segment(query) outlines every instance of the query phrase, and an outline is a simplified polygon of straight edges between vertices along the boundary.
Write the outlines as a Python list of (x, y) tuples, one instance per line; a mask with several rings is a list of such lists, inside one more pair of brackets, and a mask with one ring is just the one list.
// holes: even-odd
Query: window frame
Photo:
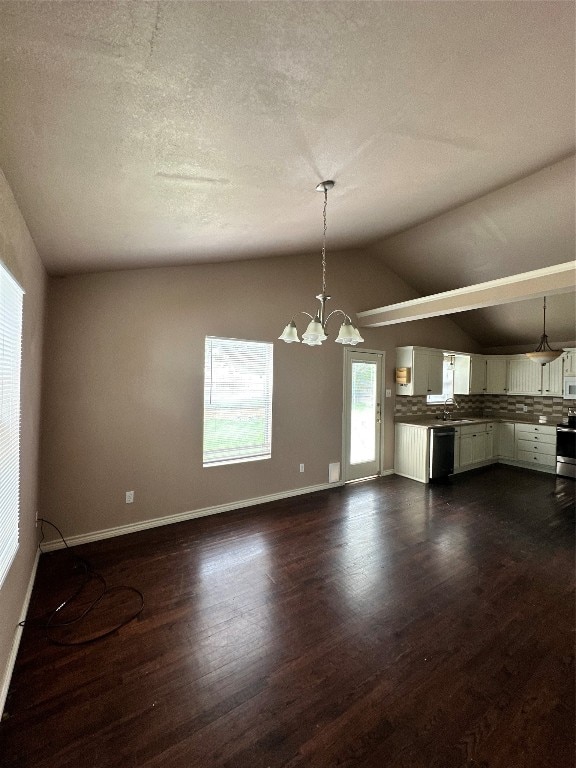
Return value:
[(19, 548), (21, 463), (20, 449), (21, 433), (21, 382), (22, 360), (23, 305), (24, 289), (1, 260), (0, 262), (0, 589), (2, 588)]
[[(202, 449), (202, 460), (203, 468), (271, 459), (272, 447), (273, 367), (273, 343), (216, 336), (206, 336), (204, 350), (203, 440)], [(213, 445), (219, 437), (231, 440), (228, 447), (224, 444), (219, 448)], [(214, 374), (214, 360), (222, 355), (218, 375)], [(218, 436), (217, 417), (218, 410), (222, 417), (223, 427)], [(255, 442), (249, 442), (262, 431), (262, 439)], [(223, 356), (232, 354), (228, 363)], [(242, 371), (244, 359), (247, 367)], [(214, 402), (215, 393), (218, 399)]]

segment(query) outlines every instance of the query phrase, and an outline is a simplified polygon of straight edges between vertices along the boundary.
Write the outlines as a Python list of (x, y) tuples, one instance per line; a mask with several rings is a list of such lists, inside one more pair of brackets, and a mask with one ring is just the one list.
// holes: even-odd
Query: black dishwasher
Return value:
[(455, 428), (448, 426), (439, 426), (430, 428), (429, 433), (430, 448), (429, 467), (429, 477), (431, 480), (445, 477), (454, 473), (454, 456)]

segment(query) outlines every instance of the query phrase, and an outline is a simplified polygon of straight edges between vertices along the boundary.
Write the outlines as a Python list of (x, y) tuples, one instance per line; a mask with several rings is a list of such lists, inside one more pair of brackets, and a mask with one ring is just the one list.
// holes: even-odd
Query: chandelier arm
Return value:
[(345, 319), (346, 319), (351, 322), (352, 322), (350, 316), (347, 315), (344, 311), (339, 309), (335, 309), (328, 315), (325, 321), (325, 325), (331, 317), (333, 315), (338, 313), (343, 315)]

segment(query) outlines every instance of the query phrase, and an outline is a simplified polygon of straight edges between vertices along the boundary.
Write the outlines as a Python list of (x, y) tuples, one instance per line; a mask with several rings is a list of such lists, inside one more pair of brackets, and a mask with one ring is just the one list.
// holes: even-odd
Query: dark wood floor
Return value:
[[(574, 482), (532, 471), (496, 466), (458, 476), (443, 485), (427, 486), (395, 476), (104, 541), (76, 548), (112, 584), (131, 584), (144, 592), (146, 606), (138, 619), (110, 637), (91, 645), (69, 648), (48, 644), (40, 631), (26, 627), (7, 704), (8, 717), (0, 727), (0, 764), (5, 768), (197, 768), (327, 768), (331, 766), (399, 768), (571, 768), (574, 764)], [(42, 555), (29, 615), (38, 616), (69, 591), (75, 578), (67, 552)], [(133, 606), (113, 597), (77, 636), (111, 625)]]

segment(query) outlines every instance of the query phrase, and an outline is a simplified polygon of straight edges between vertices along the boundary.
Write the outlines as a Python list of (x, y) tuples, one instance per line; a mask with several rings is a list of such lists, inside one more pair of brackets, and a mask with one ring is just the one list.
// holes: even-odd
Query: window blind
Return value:
[(20, 384), (23, 290), (4, 266), (0, 262), (0, 588), (4, 581), (18, 548), (19, 500), (20, 476)]
[(203, 466), (261, 459), (269, 459), (271, 455), (273, 369), (273, 345), (269, 343), (212, 337), (206, 337), (205, 348)]

